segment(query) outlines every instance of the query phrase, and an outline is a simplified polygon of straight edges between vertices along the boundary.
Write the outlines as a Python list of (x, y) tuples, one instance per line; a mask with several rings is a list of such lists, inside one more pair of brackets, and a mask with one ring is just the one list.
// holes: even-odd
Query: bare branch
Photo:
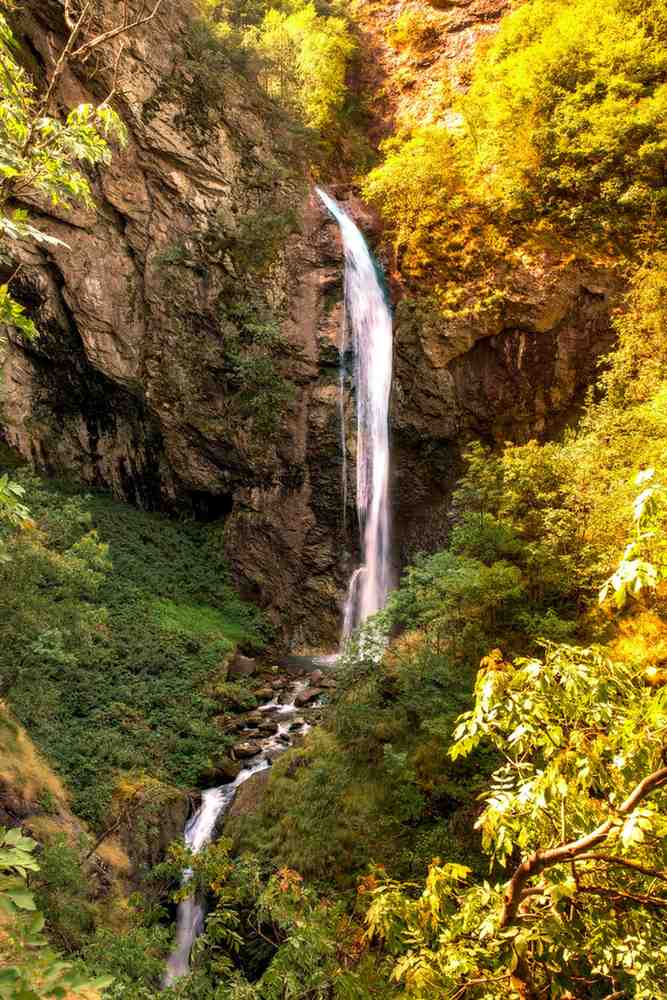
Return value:
[(648, 896), (648, 895), (625, 892), (611, 887), (589, 886), (582, 885), (578, 891), (583, 894), (589, 894), (611, 899), (614, 903), (626, 900), (648, 908), (660, 909), (662, 910), (667, 909), (667, 899), (660, 897)]
[(546, 850), (537, 850), (522, 862), (516, 870), (507, 887), (500, 926), (506, 927), (513, 923), (516, 918), (521, 901), (529, 880), (552, 866), (573, 860), (605, 841), (619, 817), (627, 816), (651, 793), (667, 784), (667, 767), (663, 767), (644, 778), (608, 819), (594, 830), (575, 841), (567, 842)]
[(591, 860), (602, 861), (611, 865), (625, 867), (656, 879), (667, 882), (667, 871), (656, 870), (627, 859), (612, 855), (596, 853), (580, 855), (576, 860), (583, 861)]
[(104, 107), (108, 106), (115, 95), (117, 91), (120, 61), (121, 61), (125, 48), (125, 42), (122, 42), (119, 48), (115, 61), (111, 89), (107, 96), (100, 106), (100, 107)]
[(75, 24), (76, 23), (72, 15), (71, 8), (71, 0), (64, 0), (64, 17), (66, 25), (69, 28), (70, 32), (74, 30)]
[[(65, 67), (67, 60), (72, 54), (72, 50), (76, 37), (91, 6), (91, 0), (87, 0), (77, 21), (72, 28), (68, 39), (61, 53), (53, 73), (46, 93), (42, 101), (36, 118), (40, 117), (48, 108), (53, 93), (57, 83)], [(35, 123), (34, 120), (23, 147), (27, 148), (30, 144)]]
[(121, 34), (123, 34), (151, 21), (156, 17), (164, 1), (165, 0), (156, 0), (153, 10), (148, 14), (141, 16), (131, 23), (126, 23), (102, 33), (96, 36), (92, 39), (84, 43), (71, 53), (71, 57), (77, 59), (84, 59), (96, 48)]

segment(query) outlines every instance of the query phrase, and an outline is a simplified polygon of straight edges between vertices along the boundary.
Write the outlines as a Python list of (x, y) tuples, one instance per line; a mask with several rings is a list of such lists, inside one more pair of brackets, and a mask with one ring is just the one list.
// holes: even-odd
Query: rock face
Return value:
[[(11, 288), (37, 322), (43, 337), (33, 346), (12, 340), (5, 363), (5, 436), (41, 471), (112, 489), (116, 495), (151, 509), (191, 512), (201, 520), (219, 523), (232, 570), (246, 595), (266, 607), (284, 631), (303, 641), (338, 631), (339, 597), (346, 573), (339, 556), (344, 547), (338, 483), (341, 464), (335, 388), (338, 326), (329, 313), (342, 296), (340, 249), (306, 182), (299, 135), (262, 93), (233, 67), (233, 54), (224, 54), (181, 0), (166, 0), (157, 19), (127, 37), (115, 100), (129, 131), (129, 143), (94, 180), (95, 209), (53, 213), (40, 206), (40, 222), (69, 246), (21, 250), (21, 271)], [(35, 60), (35, 73), (47, 75), (65, 34), (59, 3), (31, 0), (16, 27)], [(58, 100), (64, 106), (103, 98), (111, 86), (115, 53), (113, 45), (91, 66), (73, 66), (64, 77)], [(122, 22), (123, 2), (105, 2), (99, 31)], [(255, 340), (275, 342), (257, 362)]]
[[(345, 585), (355, 561), (355, 530), (346, 531), (342, 503), (337, 346), (343, 320), (342, 257), (338, 231), (310, 189), (300, 151), (302, 138), (194, 21), (194, 12), (179, 0), (166, 0), (157, 19), (128, 37), (120, 66), (116, 104), (129, 129), (129, 143), (93, 181), (96, 209), (54, 213), (39, 205), (41, 224), (69, 246), (20, 250), (21, 270), (11, 287), (43, 331), (36, 345), (10, 339), (5, 366), (4, 436), (41, 471), (112, 489), (117, 496), (151, 509), (188, 513), (218, 526), (234, 577), (245, 596), (266, 608), (283, 637), (295, 644), (336, 640)], [(544, 261), (542, 268), (511, 277), (514, 290), (501, 317), (448, 324), (401, 306), (397, 316), (394, 400), (394, 509), (401, 554), (435, 543), (443, 500), (456, 467), (457, 447), (466, 434), (479, 433), (493, 441), (544, 434), (564, 421), (591, 378), (596, 355), (608, 346), (613, 282), (571, 266), (563, 271)], [(502, 0), (429, 5), (449, 27), (436, 54), (405, 57), (441, 68), (448, 59), (467, 59), (478, 36), (494, 29), (506, 5)], [(34, 73), (47, 76), (65, 32), (57, 0), (27, 0), (17, 29), (34, 58)], [(63, 107), (104, 98), (112, 85), (114, 46), (92, 65), (74, 66), (65, 74), (57, 99)], [(344, 187), (334, 192), (372, 234), (373, 220)], [(123, 0), (105, 2), (98, 29), (110, 28), (122, 17)], [(389, 116), (400, 119), (407, 95), (393, 92)], [(354, 474), (354, 441), (350, 440), (348, 470)], [(353, 526), (354, 484), (346, 523)]]
[(402, 514), (397, 519), (397, 541), (404, 559), (417, 550), (431, 549), (445, 540), (447, 496), (459, 467), (459, 447), (475, 435), (492, 444), (542, 439), (560, 431), (572, 420), (595, 377), (598, 359), (613, 346), (611, 313), (618, 304), (622, 286), (615, 274), (574, 264), (561, 268), (543, 261), (510, 276), (503, 309), (488, 316), (447, 320), (414, 304), (399, 308), (396, 328), (394, 408), (396, 505)]

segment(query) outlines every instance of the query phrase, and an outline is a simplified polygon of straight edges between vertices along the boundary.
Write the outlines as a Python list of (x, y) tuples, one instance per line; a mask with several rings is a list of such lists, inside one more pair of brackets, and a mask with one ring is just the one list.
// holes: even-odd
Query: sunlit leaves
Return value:
[(520, 992), (529, 981), (534, 989), (558, 998), (574, 995), (581, 981), (604, 996), (619, 987), (641, 1000), (664, 1000), (667, 993), (655, 985), (667, 980), (667, 926), (659, 918), (667, 904), (667, 852), (665, 845), (667, 799), (660, 790), (623, 813), (628, 796), (647, 774), (660, 773), (667, 724), (667, 696), (646, 686), (640, 671), (608, 659), (600, 650), (550, 645), (543, 659), (518, 660), (499, 669), (492, 655), (478, 677), (474, 708), (461, 716), (451, 756), (467, 755), (481, 740), (490, 741), (503, 756), (478, 820), (486, 850), (507, 870), (504, 879), (517, 872), (519, 860), (538, 859), (603, 827), (606, 832), (589, 850), (576, 848), (529, 880), (515, 919), (503, 922), (509, 883), (470, 885), (466, 873), (435, 861), (420, 896), (409, 886), (386, 880), (375, 889), (368, 917), (370, 935), (382, 939), (397, 957), (395, 975), (410, 997), (426, 1000), (435, 991), (445, 999), (465, 994), (483, 1000), (505, 997), (509, 977)]
[(323, 133), (331, 127), (342, 108), (346, 95), (346, 73), (348, 62), (356, 46), (344, 18), (319, 15), (313, 2), (298, 2), (290, 5), (288, 10), (269, 9), (259, 27), (248, 30), (244, 43), (259, 54), (263, 62), (260, 80), (270, 94), (287, 105), (298, 110), (307, 126)]
[(43, 931), (45, 924), (44, 916), (37, 911), (34, 895), (27, 885), (28, 872), (39, 872), (39, 866), (34, 855), (37, 844), (32, 838), (24, 836), (19, 828), (8, 830), (0, 828), (0, 919), (3, 923), (0, 939), (0, 1000), (56, 1000), (91, 989), (103, 989), (112, 982), (107, 978), (92, 981), (74, 970), (71, 964), (63, 961), (47, 947), (48, 943)]
[[(616, 570), (600, 590), (599, 601), (602, 605), (612, 593), (617, 608), (622, 609), (630, 597), (638, 597), (645, 588), (655, 590), (667, 567), (667, 555), (661, 529), (664, 512), (665, 487), (655, 482), (642, 490), (632, 503), (635, 539), (628, 544)], [(634, 481), (638, 487), (653, 480), (655, 470), (650, 468), (639, 473)]]
[[(27, 213), (22, 210), (8, 214), (6, 207), (9, 199), (29, 198), (64, 207), (77, 203), (92, 206), (90, 180), (82, 168), (109, 163), (111, 156), (110, 141), (126, 142), (126, 130), (116, 112), (105, 103), (98, 106), (83, 104), (71, 110), (64, 120), (51, 115), (16, 56), (14, 40), (5, 16), (0, 13), (0, 235), (3, 244), (15, 240), (33, 241), (52, 246), (65, 246), (62, 242), (30, 224)], [(36, 335), (36, 328), (18, 304), (14, 303), (6, 285), (0, 289), (0, 324), (31, 338)], [(11, 246), (6, 254), (11, 259)]]

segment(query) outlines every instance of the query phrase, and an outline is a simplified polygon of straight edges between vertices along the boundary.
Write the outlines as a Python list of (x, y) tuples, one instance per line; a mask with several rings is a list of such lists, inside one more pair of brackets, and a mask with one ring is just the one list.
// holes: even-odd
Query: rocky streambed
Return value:
[(331, 671), (335, 659), (321, 660), (308, 657), (290, 657), (273, 666), (263, 665), (250, 658), (237, 655), (230, 665), (228, 676), (237, 693), (237, 701), (231, 704), (227, 694), (226, 712), (216, 718), (229, 749), (212, 763), (201, 775), (199, 783), (201, 787), (226, 784), (235, 780), (241, 771), (258, 758), (264, 757), (269, 763), (320, 721), (323, 702), (335, 690), (337, 682)]
[[(228, 714), (219, 717), (222, 732), (235, 738), (226, 756), (212, 763), (202, 777), (202, 782), (210, 781), (212, 786), (203, 792), (198, 808), (186, 825), (184, 833), (186, 845), (196, 854), (217, 836), (225, 815), (233, 804), (238, 789), (257, 776), (266, 772), (274, 760), (304, 736), (320, 719), (323, 698), (336, 687), (336, 679), (309, 658), (290, 657), (281, 664), (261, 668), (255, 660), (237, 655), (230, 665), (228, 675), (258, 707), (239, 712), (230, 719)], [(193, 944), (204, 925), (204, 903), (192, 895), (180, 903), (178, 911), (176, 946), (167, 964), (165, 984), (170, 985), (189, 971), (189, 959)], [(184, 882), (188, 881), (192, 873), (188, 870), (183, 873)], [(335, 660), (322, 661), (329, 669)], [(239, 684), (238, 678), (245, 678), (246, 684)]]

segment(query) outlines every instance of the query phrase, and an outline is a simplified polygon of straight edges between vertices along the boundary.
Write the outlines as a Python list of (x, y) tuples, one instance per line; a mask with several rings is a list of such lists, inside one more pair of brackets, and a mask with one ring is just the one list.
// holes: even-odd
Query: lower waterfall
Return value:
[[(218, 824), (232, 803), (238, 788), (256, 774), (270, 767), (272, 759), (288, 748), (290, 723), (296, 712), (295, 698), (306, 686), (305, 682), (298, 681), (292, 686), (290, 698), (285, 704), (272, 700), (259, 707), (259, 711), (280, 720), (277, 731), (266, 743), (261, 753), (249, 761), (247, 765), (231, 783), (203, 791), (200, 807), (186, 825), (184, 836), (186, 845), (195, 855), (212, 841)], [(168, 960), (164, 982), (166, 988), (188, 973), (190, 956), (194, 942), (203, 929), (205, 916), (204, 902), (193, 895), (178, 903), (176, 945)], [(189, 869), (183, 872), (183, 884), (187, 884), (193, 874)]]

